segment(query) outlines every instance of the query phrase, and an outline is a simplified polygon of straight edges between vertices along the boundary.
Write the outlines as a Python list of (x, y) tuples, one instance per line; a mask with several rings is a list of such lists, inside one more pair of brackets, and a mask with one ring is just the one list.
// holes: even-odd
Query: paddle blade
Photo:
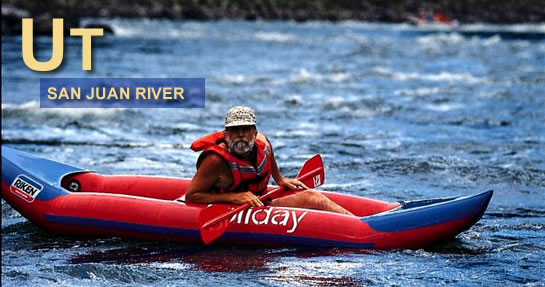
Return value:
[(227, 228), (229, 224), (229, 218), (227, 217), (217, 223), (213, 224), (206, 224), (221, 216), (223, 216), (232, 211), (233, 208), (224, 205), (218, 204), (213, 205), (203, 209), (200, 213), (199, 218), (200, 233), (202, 239), (205, 244), (208, 244), (218, 238), (224, 233)]
[(303, 166), (295, 178), (300, 178), (304, 175), (311, 172), (315, 172), (316, 168), (320, 170), (312, 176), (308, 178), (302, 179), (301, 180), (306, 186), (310, 188), (314, 188), (322, 185), (325, 179), (325, 173), (322, 159), (320, 155), (316, 154), (305, 162)]

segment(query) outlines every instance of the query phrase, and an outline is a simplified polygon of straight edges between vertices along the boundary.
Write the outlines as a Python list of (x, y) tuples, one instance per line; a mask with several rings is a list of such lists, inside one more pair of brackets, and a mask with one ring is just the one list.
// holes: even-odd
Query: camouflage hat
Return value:
[(256, 117), (254, 112), (251, 108), (243, 106), (234, 106), (229, 109), (226, 115), (225, 120), (225, 127), (241, 126), (250, 125), (256, 125)]

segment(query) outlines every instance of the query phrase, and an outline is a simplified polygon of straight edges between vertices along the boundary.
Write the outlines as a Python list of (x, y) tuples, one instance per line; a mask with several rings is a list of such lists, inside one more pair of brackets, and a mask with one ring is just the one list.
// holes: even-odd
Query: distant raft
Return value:
[[(2, 146), (2, 197), (15, 209), (33, 223), (54, 233), (108, 237), (113, 236), (142, 239), (167, 240), (199, 244), (201, 240), (199, 230), (199, 213), (206, 205), (183, 203), (175, 200), (184, 194), (191, 179), (143, 176), (108, 176), (43, 158), (7, 147)], [(240, 212), (232, 217), (227, 231), (217, 240), (215, 244), (293, 245), (361, 248), (390, 249), (412, 249), (423, 248), (439, 241), (451, 238), (468, 229), (479, 220), (485, 211), (494, 191), (488, 191), (470, 196), (398, 202), (393, 203), (355, 196), (330, 192), (322, 193), (357, 216), (350, 216), (329, 212), (297, 208), (265, 207), (251, 208)]]

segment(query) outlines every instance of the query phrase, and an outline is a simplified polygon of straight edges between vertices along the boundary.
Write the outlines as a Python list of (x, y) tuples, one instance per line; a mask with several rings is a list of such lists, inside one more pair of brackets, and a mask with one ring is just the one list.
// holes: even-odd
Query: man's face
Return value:
[(243, 156), (249, 153), (253, 148), (257, 132), (254, 125), (249, 125), (245, 126), (240, 126), (230, 127), (226, 128), (226, 141), (230, 152), (236, 155)]

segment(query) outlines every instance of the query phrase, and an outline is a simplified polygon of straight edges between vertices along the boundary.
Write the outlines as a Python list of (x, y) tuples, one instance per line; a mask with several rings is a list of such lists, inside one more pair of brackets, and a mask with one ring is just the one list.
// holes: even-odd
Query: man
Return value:
[(267, 202), (271, 206), (295, 207), (322, 210), (351, 215), (353, 214), (333, 202), (319, 192), (308, 188), (301, 181), (284, 177), (280, 174), (271, 144), (265, 135), (257, 131), (255, 114), (251, 108), (240, 106), (235, 106), (228, 110), (225, 119), (225, 130), (213, 133), (196, 140), (191, 147), (194, 151), (203, 151), (197, 160), (197, 171), (191, 182), (185, 195), (185, 201), (193, 203), (216, 203), (243, 204), (248, 202), (253, 206), (261, 206), (265, 205), (257, 197), (265, 192), (271, 175), (276, 183), (287, 190), (294, 189), (305, 189), (305, 190)]

